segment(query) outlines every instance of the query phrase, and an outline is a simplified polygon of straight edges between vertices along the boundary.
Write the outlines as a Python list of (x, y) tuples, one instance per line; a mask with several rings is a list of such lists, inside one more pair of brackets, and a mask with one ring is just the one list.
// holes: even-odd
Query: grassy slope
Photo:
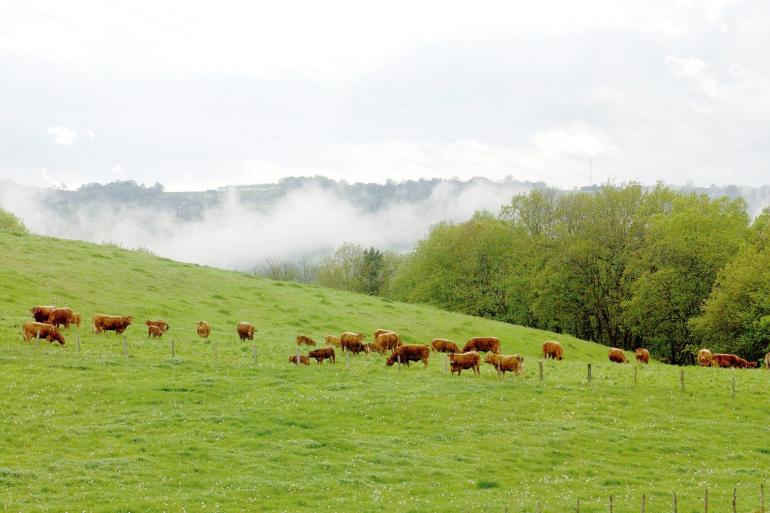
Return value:
[[(739, 510), (748, 512), (756, 503), (757, 486), (770, 476), (770, 426), (767, 404), (770, 372), (687, 368), (687, 393), (678, 391), (678, 369), (656, 364), (639, 369), (639, 385), (633, 385), (633, 367), (606, 363), (606, 348), (571, 338), (422, 307), (314, 287), (280, 283), (156, 258), (146, 254), (75, 242), (0, 234), (0, 441), (0, 503), (10, 510), (165, 511), (486, 511), (533, 511), (540, 499), (546, 511), (565, 510), (579, 497), (584, 511), (605, 511), (607, 495), (616, 496), (616, 512), (635, 511), (640, 493), (648, 494), (650, 511), (667, 510), (671, 490), (680, 492), (680, 511), (698, 511), (702, 487), (712, 488), (712, 507), (726, 510), (732, 486), (739, 485)], [(436, 358), (428, 368), (387, 369), (380, 356), (358, 356), (350, 362), (296, 369), (285, 362), (298, 332), (316, 337), (349, 329), (369, 333), (379, 326), (397, 329), (407, 341), (427, 342), (436, 335), (461, 341), (478, 333), (500, 336), (505, 352), (520, 352), (528, 358), (526, 376), (500, 381), (487, 366), (480, 377), (444, 375), (442, 358)], [(65, 347), (23, 345), (18, 329), (30, 305), (66, 304), (88, 316), (95, 312), (166, 318), (171, 324), (178, 357), (170, 358), (169, 339), (147, 341), (141, 324), (128, 329), (129, 358), (122, 357), (119, 337), (91, 335), (82, 327), (82, 353), (76, 353), (73, 330)], [(536, 362), (541, 341), (554, 337), (566, 344), (566, 361), (546, 363), (546, 382), (539, 383)], [(236, 341), (234, 324), (249, 319), (258, 327), (259, 363), (255, 367), (249, 345)], [(209, 320), (220, 359), (214, 363), (212, 342), (198, 340), (192, 330), (197, 319)], [(586, 361), (593, 362), (594, 384), (586, 385)], [(729, 396), (732, 375), (739, 386), (735, 401)]]

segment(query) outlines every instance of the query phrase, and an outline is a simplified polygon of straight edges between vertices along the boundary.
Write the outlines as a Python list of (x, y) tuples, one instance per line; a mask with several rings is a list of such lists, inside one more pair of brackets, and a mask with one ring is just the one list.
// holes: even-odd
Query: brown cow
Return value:
[(333, 365), (335, 362), (335, 352), (333, 347), (324, 347), (317, 349), (313, 350), (308, 353), (308, 357), (316, 359), (317, 363), (320, 364), (322, 363), (324, 359), (329, 359)]
[[(299, 357), (300, 361), (301, 364), (305, 365), (309, 365), (309, 357), (304, 355), (300, 355)], [(291, 355), (289, 358), (289, 362), (294, 364), (297, 365), (297, 355), (295, 354), (296, 355)]]
[(505, 372), (513, 372), (517, 375), (520, 375), (523, 369), (523, 364), (524, 358), (518, 354), (512, 355), (499, 355), (491, 353), (488, 353), (485, 359), (485, 363), (493, 365), (498, 372), (504, 376)]
[(500, 342), (498, 338), (494, 337), (475, 337), (468, 340), (464, 346), (462, 351), (467, 352), (471, 351), (488, 352), (490, 351), (496, 354), (500, 354)]
[(66, 328), (68, 328), (72, 321), (73, 312), (71, 308), (65, 307), (58, 307), (50, 311), (48, 318), (45, 322), (46, 322), (55, 326), (58, 328), (63, 325)]
[(426, 345), (412, 344), (402, 345), (396, 348), (386, 361), (386, 365), (391, 366), (396, 362), (409, 366), (410, 361), (422, 361), (427, 368), (430, 354), (430, 347)]
[(316, 342), (311, 338), (303, 335), (298, 335), (296, 338), (296, 344), (299, 345), (315, 346)]
[(744, 360), (736, 355), (732, 354), (724, 354), (714, 353), (712, 363), (716, 366), (725, 368), (728, 367), (735, 367), (740, 368), (746, 365), (742, 362), (749, 363)]
[(153, 337), (157, 338), (162, 336), (164, 332), (163, 331), (159, 326), (153, 324), (149, 324), (151, 325), (148, 325), (148, 337)]
[(766, 369), (770, 369), (770, 352), (768, 352), (764, 357), (764, 361), (765, 367)]
[(459, 349), (456, 344), (452, 341), (446, 339), (436, 338), (431, 341), (431, 346), (433, 351), (437, 352), (454, 353), (460, 353)]
[(92, 319), (95, 331), (98, 334), (107, 331), (114, 331), (118, 334), (122, 334), (133, 321), (134, 317), (132, 316), (115, 316), (98, 314), (94, 314)]
[(210, 334), (210, 327), (207, 321), (198, 321), (196, 329), (198, 335), (202, 338), (208, 338)]
[(44, 323), (47, 321), (50, 314), (56, 307), (54, 306), (35, 306), (30, 309), (35, 321)]
[(362, 352), (366, 352), (366, 348), (362, 342), (364, 335), (359, 333), (345, 332), (340, 336), (341, 346), (342, 350), (351, 352), (355, 354)]
[(340, 347), (341, 343), (340, 337), (329, 335), (328, 335), (324, 337), (324, 339), (326, 344), (332, 346)]
[(78, 328), (79, 330), (81, 323), (81, 314), (76, 312), (73, 312), (71, 322), (71, 324), (75, 324)]
[(396, 334), (392, 332), (386, 332), (384, 333), (380, 333), (375, 339), (375, 343), (379, 346), (385, 351), (390, 350), (390, 351), (394, 350), (402, 344), (400, 337)]
[(374, 331), (374, 334), (373, 338), (376, 342), (378, 336), (385, 333), (392, 333), (396, 335), (398, 337), (397, 333), (395, 331), (391, 330), (382, 329), (378, 329)]
[(637, 362), (647, 364), (649, 363), (649, 351), (643, 348), (637, 348), (635, 351), (635, 358)]
[(23, 324), (22, 330), (24, 341), (28, 342), (33, 338), (47, 339), (50, 342), (56, 341), (61, 345), (65, 345), (65, 340), (59, 331), (56, 326), (46, 323), (28, 321)]
[(239, 322), (237, 326), (237, 332), (240, 340), (253, 340), (255, 328), (251, 323), (247, 322)]
[(157, 320), (146, 320), (145, 323), (148, 327), (151, 326), (155, 326), (160, 329), (162, 333), (164, 333), (169, 330), (169, 325), (164, 321), (159, 319)]
[(611, 362), (620, 363), (629, 363), (624, 353), (621, 349), (617, 348), (610, 348), (608, 352), (608, 357)]
[(457, 373), (460, 376), (462, 369), (473, 369), (474, 374), (480, 374), (480, 354), (476, 351), (469, 351), (471, 352), (455, 353), (450, 353), (448, 356), (451, 367), (451, 374)]
[(363, 344), (365, 348), (368, 353), (375, 352), (381, 354), (385, 354), (386, 350), (385, 348), (384, 348), (380, 345), (376, 343), (367, 343)]
[(559, 342), (555, 341), (545, 341), (542, 346), (543, 356), (544, 359), (553, 358), (551, 359), (562, 360), (563, 358), (563, 346)]
[(699, 365), (706, 367), (712, 366), (713, 360), (713, 353), (708, 349), (705, 348), (698, 351), (697, 358)]
[(743, 368), (753, 368), (757, 366), (757, 362), (749, 361), (746, 360), (740, 357), (738, 357), (738, 367)]

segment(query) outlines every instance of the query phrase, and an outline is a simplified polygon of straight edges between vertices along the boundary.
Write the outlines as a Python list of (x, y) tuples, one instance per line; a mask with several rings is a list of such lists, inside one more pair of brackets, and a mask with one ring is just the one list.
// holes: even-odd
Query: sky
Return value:
[(0, 178), (28, 185), (75, 188), (85, 183), (132, 179), (143, 184), (163, 183), (167, 190), (202, 190), (230, 185), (275, 182), (282, 177), (320, 175), (359, 183), (436, 177), (510, 177), (570, 188), (611, 180), (703, 185), (764, 185), (770, 181), (770, 3), (763, 1), (572, 1), (508, 2), (392, 1), (387, 2), (331, 1), (234, 2), (91, 0), (78, 1), (0, 0)]

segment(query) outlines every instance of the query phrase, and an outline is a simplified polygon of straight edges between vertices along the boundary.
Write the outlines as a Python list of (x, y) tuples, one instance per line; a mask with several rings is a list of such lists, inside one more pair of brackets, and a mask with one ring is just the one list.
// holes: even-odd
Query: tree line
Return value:
[(691, 362), (700, 346), (721, 352), (733, 352), (750, 359), (759, 359), (770, 347), (770, 210), (751, 220), (745, 200), (676, 191), (661, 185), (649, 189), (633, 183), (620, 185), (607, 184), (592, 192), (569, 192), (538, 190), (516, 196), (496, 214), (481, 211), (465, 223), (438, 223), (410, 254), (403, 255), (347, 244), (303, 274), (304, 281), (411, 302), (434, 304), (440, 308), (568, 334), (626, 349), (644, 346), (659, 358), (675, 363)]

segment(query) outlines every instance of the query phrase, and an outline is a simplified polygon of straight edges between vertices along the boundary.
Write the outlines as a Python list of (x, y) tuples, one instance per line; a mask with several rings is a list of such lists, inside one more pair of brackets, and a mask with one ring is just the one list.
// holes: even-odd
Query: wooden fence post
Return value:
[(646, 499), (646, 498), (645, 494), (642, 494), (641, 507), (641, 513), (645, 513), (645, 509), (646, 503), (645, 505)]
[(634, 368), (634, 385), (637, 385), (638, 379), (638, 365), (635, 365)]
[(79, 330), (76, 334), (76, 342), (77, 352), (80, 353), (80, 337)]
[(445, 356), (443, 360), (443, 371), (445, 375), (448, 371), (448, 367), (449, 357), (447, 356)]
[(346, 360), (346, 369), (349, 369), (350, 355), (350, 350), (348, 349), (349, 350), (345, 350)]
[(760, 513), (765, 513), (765, 503), (764, 486), (762, 483), (760, 486)]
[(218, 362), (218, 343), (215, 341), (214, 340), (213, 347), (214, 359), (215, 363)]
[(257, 366), (258, 364), (258, 349), (257, 345), (253, 345), (253, 353), (254, 365)]
[(399, 352), (398, 359), (398, 370), (400, 373), (401, 369), (401, 355)]
[(171, 357), (174, 358), (175, 356), (175, 342), (173, 338), (171, 340)]
[(609, 513), (613, 513), (613, 505), (614, 507), (613, 501), (613, 497), (611, 494), (609, 497)]
[(299, 346), (297, 346), (296, 351), (296, 366), (299, 367), (301, 362), (301, 351)]
[(732, 505), (732, 512), (735, 513), (736, 513), (737, 501), (737, 488), (734, 488), (733, 492)]
[(578, 496), (576, 504), (576, 513), (580, 513), (580, 500)]
[(673, 492), (673, 513), (677, 513), (677, 499), (676, 492)]
[(538, 501), (537, 504), (537, 513), (542, 513), (542, 505), (541, 501)]
[(540, 381), (543, 381), (544, 377), (544, 365), (543, 361), (539, 361), (539, 375)]
[(681, 392), (684, 392), (685, 390), (685, 376), (684, 369), (680, 369), (680, 388)]
[(36, 330), (36, 347), (38, 347), (40, 346), (39, 329), (38, 327)]
[(706, 488), (704, 494), (704, 513), (708, 513), (708, 488)]
[(593, 364), (589, 363), (587, 365), (587, 379), (589, 384), (591, 383), (592, 379), (592, 365)]
[(127, 356), (127, 343), (125, 333), (122, 337), (123, 352), (124, 356)]

